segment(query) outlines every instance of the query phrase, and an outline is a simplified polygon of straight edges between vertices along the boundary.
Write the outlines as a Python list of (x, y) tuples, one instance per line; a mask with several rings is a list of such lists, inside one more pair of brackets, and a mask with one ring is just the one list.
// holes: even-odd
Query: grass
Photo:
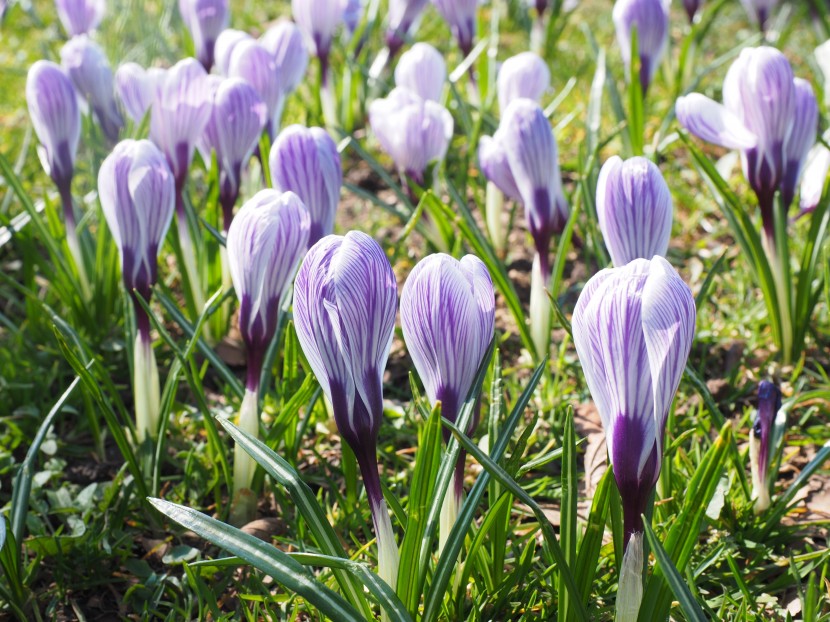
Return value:
[[(97, 168), (110, 149), (90, 124), (85, 125), (74, 191), (86, 214), (83, 227), (96, 241), (97, 304), (85, 306), (72, 296), (71, 277), (57, 268), (49, 242), (60, 251), (63, 235), (52, 186), (39, 163), (24, 101), (25, 71), (38, 58), (57, 59), (64, 37), (48, 0), (12, 5), (1, 29), (0, 153), (15, 170), (0, 181), (0, 227), (25, 214), (24, 197), (41, 213), (0, 248), (0, 512), (21, 541), (6, 538), (0, 597), (4, 613), (24, 619), (325, 619), (313, 597), (278, 586), (308, 571), (340, 598), (346, 575), (359, 578), (375, 564), (368, 508), (352, 455), (342, 447), (315, 380), (304, 365), (291, 321), (284, 322), (264, 392), (264, 447), (283, 461), (287, 480), (260, 471), (259, 521), (246, 527), (287, 554), (265, 575), (228, 554), (253, 562), (229, 544), (219, 548), (174, 524), (144, 501), (151, 495), (225, 521), (229, 502), (227, 465), (234, 445), (221, 421), (238, 411), (244, 359), (233, 331), (215, 352), (192, 338), (194, 319), (178, 311), (181, 289), (172, 251), (165, 249), (154, 304), (159, 363), (169, 403), (166, 433), (157, 447), (135, 453), (118, 435), (131, 418), (128, 303), (117, 282), (115, 255), (94, 194)], [(562, 283), (553, 296), (566, 318), (555, 329), (550, 362), (539, 371), (523, 346), (515, 315), (527, 308), (531, 249), (519, 211), (505, 258), (491, 257), (491, 272), (505, 276), (498, 299), (496, 357), (482, 373), (482, 421), (471, 441), (455, 429), (454, 439), (469, 451), (465, 485), (470, 503), (455, 542), (465, 564), (439, 557), (408, 534), (427, 527), (444, 456), (439, 421), (416, 393), (418, 385), (398, 329), (385, 379), (386, 417), (380, 435), (379, 458), (398, 537), (422, 566), (412, 577), (417, 589), (396, 590), (405, 608), (426, 620), (559, 620), (613, 618), (621, 548), (617, 494), (612, 478), (595, 476), (605, 462), (598, 424), (565, 323), (586, 280), (607, 262), (591, 213), (593, 190), (601, 161), (628, 148), (610, 85), (596, 98), (597, 48), (605, 51), (608, 75), (626, 109), (625, 82), (610, 17), (611, 2), (588, 0), (568, 17), (547, 58), (552, 71), (554, 114), (566, 192), (575, 211), (574, 242), (561, 245)], [(675, 96), (693, 87), (715, 97), (737, 46), (759, 42), (739, 3), (722, 3), (713, 27), (678, 72), (679, 58), (688, 29), (680, 7), (674, 7), (670, 55), (646, 101), (646, 138), (674, 196), (676, 215), (669, 259), (698, 297), (698, 325), (688, 369), (669, 419), (664, 463), (655, 503), (647, 603), (675, 620), (830, 620), (827, 473), (823, 466), (830, 402), (830, 288), (825, 277), (803, 356), (791, 366), (780, 366), (760, 290), (708, 185), (668, 118)], [(361, 81), (380, 46), (374, 30), (360, 55), (352, 57), (342, 42), (335, 47), (333, 67), (350, 69), (356, 94), (348, 99), (356, 119), (343, 153), (346, 182), (336, 230), (363, 229), (381, 242), (400, 281), (430, 248), (417, 231), (403, 228), (414, 207), (403, 202), (391, 165), (362, 125), (364, 104), (389, 86)], [(425, 209), (448, 224), (454, 252), (489, 249), (482, 224), (485, 186), (475, 160), (475, 140), (497, 128), (497, 106), (472, 106), (462, 72), (446, 98), (457, 125), (437, 200), (426, 199)], [(112, 1), (98, 38), (112, 60), (167, 65), (184, 55), (190, 45), (171, 2)], [(756, 518), (748, 492), (748, 440), (756, 383), (769, 376), (780, 381), (789, 413), (772, 509)], [(823, 89), (811, 50), (829, 35), (809, 19), (807, 3), (786, 4), (772, 29), (798, 74)], [(497, 38), (498, 60), (527, 48), (529, 17), (514, 1), (496, 23), (489, 8), (481, 8), (480, 33)], [(258, 33), (269, 20), (290, 13), (286, 2), (234, 2), (232, 26)], [(322, 125), (313, 60), (308, 80), (289, 101), (285, 121)], [(462, 61), (444, 24), (430, 8), (417, 35), (447, 53), (451, 72)], [(317, 506), (342, 551), (329, 550), (299, 501)], [(195, 206), (206, 204), (210, 174), (197, 164), (189, 191)], [(754, 200), (736, 165), (725, 176), (751, 215)], [(794, 257), (802, 251), (810, 223), (804, 218), (790, 229)], [(376, 612), (379, 592), (350, 603)], [(488, 72), (486, 53), (475, 62), (481, 76)], [(358, 564), (350, 565), (323, 557), (344, 555)], [(62, 400), (77, 375), (82, 381)], [(825, 239), (822, 266), (830, 258)], [(249, 180), (246, 197), (258, 188)]]

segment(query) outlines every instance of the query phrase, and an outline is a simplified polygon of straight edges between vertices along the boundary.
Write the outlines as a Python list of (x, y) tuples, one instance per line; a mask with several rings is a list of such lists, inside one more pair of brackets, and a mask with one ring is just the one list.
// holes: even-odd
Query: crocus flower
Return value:
[(192, 37), (197, 57), (208, 73), (214, 64), (214, 49), (217, 37), (227, 27), (230, 17), (229, 13), (228, 0), (179, 0), (179, 8), (182, 18)]
[[(246, 346), (248, 362), (246, 392), (240, 412), (238, 427), (256, 437), (259, 429), (259, 417), (257, 403), (261, 371), (266, 351), (276, 332), (279, 313), (290, 284), (307, 246), (310, 218), (301, 200), (293, 193), (267, 189), (259, 192), (242, 207), (230, 226), (227, 239), (227, 251), (233, 283), (240, 302), (239, 329)], [(244, 518), (250, 518), (253, 496), (249, 489), (256, 464), (238, 445), (235, 450), (234, 469), (234, 501), (236, 522)]]
[(693, 23), (695, 18), (703, 3), (703, 0), (683, 0), (683, 5), (688, 17), (689, 23)]
[(214, 47), (214, 58), (215, 66), (222, 75), (228, 75), (230, 70), (230, 65), (233, 52), (235, 48), (240, 42), (253, 39), (250, 35), (244, 31), (233, 29), (225, 29), (217, 37)]
[(125, 140), (118, 144), (101, 165), (98, 178), (98, 190), (103, 213), (119, 251), (124, 285), (134, 298), (137, 329), (133, 368), (137, 442), (141, 444), (147, 437), (154, 438), (158, 430), (160, 410), (159, 375), (152, 347), (149, 318), (137, 300), (137, 296), (149, 303), (152, 287), (157, 279), (157, 265), (159, 252), (171, 222), (174, 210), (175, 183), (172, 173), (163, 154), (148, 140)]
[(447, 73), (446, 64), (442, 55), (433, 47), (427, 43), (419, 42), (401, 56), (395, 70), (395, 83), (397, 87), (405, 88), (416, 94), (423, 99), (438, 102), (441, 98)]
[(478, 5), (478, 0), (432, 0), (433, 4), (449, 25), (452, 32), (458, 43), (461, 50), (466, 57), (472, 51), (476, 30), (476, 16)]
[(643, 539), (642, 515), (660, 474), (667, 417), (686, 364), (695, 330), (695, 304), (691, 291), (664, 258), (657, 256), (650, 260), (637, 259), (623, 267), (602, 270), (588, 281), (577, 302), (573, 315), (573, 338), (587, 384), (602, 420), (610, 462), (622, 501), (626, 551), (623, 561), (617, 600), (617, 620), (636, 620), (642, 595)]
[(388, 14), (388, 23), (386, 35), (386, 42), (391, 57), (394, 57), (403, 45), (414, 24), (426, 6), (429, 0), (390, 0)]
[(160, 68), (145, 69), (136, 63), (129, 62), (121, 65), (115, 72), (115, 91), (127, 115), (137, 124), (141, 122), (149, 109), (157, 94), (159, 87), (163, 82), (166, 71)]
[(55, 0), (55, 6), (59, 18), (69, 36), (75, 36), (90, 33), (95, 30), (100, 23), (106, 10), (106, 0)]
[(777, 0), (740, 0), (749, 15), (759, 26), (762, 32), (765, 31), (768, 19), (777, 4)]
[(614, 155), (602, 167), (597, 186), (596, 207), (600, 228), (614, 265), (621, 267), (638, 258), (649, 259), (656, 255), (665, 256), (670, 239), (673, 216), (672, 196), (658, 167), (646, 158), (638, 156), (625, 161)]
[(350, 34), (354, 32), (359, 24), (364, 12), (364, 0), (341, 0), (343, 15), (343, 22)]
[(264, 33), (260, 39), (260, 44), (273, 55), (279, 75), (284, 97), (296, 90), (303, 80), (305, 76), (309, 61), (308, 51), (304, 45), (301, 31), (292, 21), (284, 20), (279, 20)]
[(383, 415), (382, 374), (388, 358), (394, 331), (397, 301), (396, 279), (388, 260), (380, 246), (366, 234), (353, 231), (344, 236), (327, 236), (312, 246), (303, 262), (295, 283), (294, 319), (298, 340), (315, 375), (331, 405), (339, 432), (355, 453), (367, 491), (379, 548), (379, 575), (390, 585), (396, 585), (398, 555), (391, 523), (381, 490), (376, 457), (377, 437)]
[(341, 160), (337, 147), (330, 135), (322, 128), (309, 128), (299, 125), (293, 125), (284, 129), (277, 138), (271, 150), (269, 161), (274, 187), (280, 190), (294, 192), (303, 200), (311, 215), (311, 229), (309, 237), (309, 246), (313, 245), (321, 238), (332, 233), (343, 179)]
[(728, 71), (723, 86), (724, 106), (696, 93), (677, 99), (676, 110), (679, 123), (702, 139), (730, 149), (740, 149), (744, 175), (758, 198), (767, 239), (774, 240), (774, 195), (780, 189), (783, 200), (791, 201), (806, 152), (815, 140), (816, 118), (814, 96), (806, 84), (793, 78), (791, 66), (782, 53), (772, 47), (745, 48)]
[(395, 88), (386, 98), (376, 100), (370, 105), (369, 114), (370, 125), (382, 147), (392, 158), (401, 174), (407, 174), (420, 185), (425, 184), (425, 174), (430, 163), (444, 159), (453, 131), (453, 120), (446, 108), (435, 102), (422, 99), (407, 89)]
[(110, 140), (115, 141), (124, 123), (116, 103), (113, 74), (108, 61), (102, 49), (85, 35), (80, 35), (73, 38), (63, 46), (60, 53), (63, 67), (78, 92), (84, 99), (96, 117), (104, 133)]
[(781, 393), (776, 385), (767, 381), (762, 381), (758, 388), (758, 406), (749, 438), (750, 448), (750, 462), (753, 486), (754, 509), (757, 515), (763, 512), (770, 507), (770, 487), (771, 483), (769, 470), (773, 441), (773, 430), (778, 418), (785, 416), (781, 409), (782, 404)]
[(668, 41), (669, 27), (669, 3), (664, 0), (617, 0), (614, 6), (612, 15), (616, 30), (617, 39), (623, 59), (627, 68), (631, 66), (631, 51), (632, 31), (636, 29), (639, 61), (639, 77), (642, 93), (646, 93), (660, 63)]
[(254, 87), (241, 79), (229, 78), (221, 81), (213, 94), (210, 117), (202, 135), (201, 146), (205, 160), (209, 162), (211, 151), (215, 151), (220, 171), (220, 181), (219, 200), (224, 212), (225, 232), (233, 219), (233, 208), (238, 198), (242, 172), (257, 146), (267, 119), (267, 108)]
[(488, 181), (486, 195), (485, 218), (491, 240), (495, 248), (500, 255), (504, 253), (507, 240), (507, 231), (503, 225), (504, 213), (504, 196), (514, 201), (521, 202), (521, 196), (511, 170), (499, 131), (493, 137), (487, 136), (480, 137), (478, 154), (481, 170)]
[[(404, 339), (429, 400), (433, 406), (440, 401), (442, 416), (453, 422), (457, 420), (461, 406), (467, 398), (494, 333), (494, 289), (488, 270), (481, 260), (470, 254), (459, 260), (445, 254), (435, 254), (427, 257), (416, 265), (405, 282), (401, 298), (401, 323)], [(462, 500), (464, 457), (463, 453), (457, 462), (452, 484), (445, 499), (441, 517), (439, 548), (443, 547), (455, 521)], [(478, 412), (465, 432), (471, 433), (475, 426)]]
[(816, 144), (808, 155), (807, 162), (802, 177), (800, 188), (800, 200), (799, 204), (800, 214), (807, 214), (815, 210), (821, 200), (826, 182), (830, 173), (830, 151), (821, 144)]
[(270, 136), (274, 136), (274, 119), (278, 112), (281, 113), (283, 94), (282, 78), (278, 71), (273, 56), (265, 47), (255, 40), (245, 40), (239, 42), (234, 48), (229, 69), (229, 76), (240, 78), (246, 81), (256, 89), (267, 108), (268, 113), (267, 128)]
[(506, 60), (499, 70), (497, 81), (497, 88), (500, 110), (505, 111), (510, 103), (516, 99), (527, 98), (539, 102), (544, 94), (550, 87), (550, 72), (546, 63), (536, 54), (532, 52), (523, 52)]
[(343, 20), (343, 6), (341, 0), (292, 0), (292, 13), (295, 21), (304, 36), (308, 48), (320, 61), (324, 77), (328, 70), (328, 59), (335, 32)]

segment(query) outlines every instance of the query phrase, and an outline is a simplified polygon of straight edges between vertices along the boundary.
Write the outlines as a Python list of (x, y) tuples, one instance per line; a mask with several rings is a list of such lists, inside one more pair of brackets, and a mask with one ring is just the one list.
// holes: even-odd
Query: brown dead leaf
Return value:
[(269, 542), (272, 536), (285, 531), (285, 525), (280, 519), (273, 517), (267, 517), (254, 520), (245, 525), (240, 529), (244, 532), (254, 536), (263, 541)]

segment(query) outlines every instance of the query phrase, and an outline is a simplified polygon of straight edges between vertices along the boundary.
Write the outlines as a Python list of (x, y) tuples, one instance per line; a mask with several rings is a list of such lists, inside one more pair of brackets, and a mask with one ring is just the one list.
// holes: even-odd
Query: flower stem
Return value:
[(643, 532), (638, 532), (632, 534), (625, 551), (621, 570), (617, 596), (615, 622), (637, 622), (643, 594), (643, 584), (642, 580), (643, 566)]
[[(251, 488), (253, 477), (256, 467), (256, 461), (237, 443), (234, 449), (233, 488), (231, 515), (231, 522), (236, 525), (244, 525), (255, 517), (256, 497)], [(237, 425), (240, 429), (256, 438), (259, 432), (258, 387), (247, 386), (238, 417)]]
[(506, 242), (506, 233), (502, 223), (504, 207), (504, 195), (493, 182), (488, 182), (486, 193), (486, 223), (494, 248), (499, 256), (503, 258)]
[(761, 439), (757, 438), (753, 430), (751, 428), (749, 440), (750, 465), (753, 490), (752, 496), (754, 500), (754, 511), (757, 516), (763, 513), (771, 506), (771, 500), (769, 490), (766, 479), (766, 473), (762, 473), (760, 469), (759, 462), (760, 445)]
[(551, 334), (551, 310), (546, 291), (549, 284), (550, 276), (542, 265), (541, 256), (537, 253), (534, 258), (531, 275), (530, 310), (529, 309), (531, 335), (538, 360), (544, 358), (549, 353)]
[(67, 244), (71, 255), (76, 267), (82, 296), (85, 301), (92, 301), (92, 296), (90, 281), (86, 269), (81, 248), (80, 240), (77, 233), (74, 209), (69, 184), (62, 184), (59, 190), (63, 209)]
[(459, 473), (459, 469), (457, 467), (452, 476), (446, 493), (443, 502), (440, 514), (439, 527), (439, 537), (438, 552), (439, 556), (443, 551), (456, 521), (463, 499), (462, 477)]
[(149, 328), (149, 321), (143, 309), (139, 309), (136, 316), (138, 328), (134, 345), (133, 382), (134, 403), (136, 424), (136, 441), (139, 446), (149, 437), (154, 439), (157, 433), (160, 415), (160, 386), (158, 369), (152, 346)]

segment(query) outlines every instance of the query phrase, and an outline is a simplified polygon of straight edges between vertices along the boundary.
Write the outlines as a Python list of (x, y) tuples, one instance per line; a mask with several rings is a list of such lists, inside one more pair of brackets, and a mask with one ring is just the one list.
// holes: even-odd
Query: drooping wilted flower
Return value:
[(308, 51), (304, 44), (301, 31), (292, 21), (284, 20), (279, 20), (264, 33), (260, 39), (261, 45), (272, 54), (279, 75), (284, 97), (297, 89), (305, 76), (309, 61)]
[(371, 128), (383, 148), (392, 158), (401, 174), (406, 174), (422, 186), (425, 182), (425, 174), (430, 163), (444, 159), (452, 135), (454, 126), (452, 117), (446, 108), (435, 102), (422, 99), (407, 89), (395, 88), (386, 98), (376, 100), (370, 105), (369, 116)]
[(673, 215), (672, 198), (668, 187), (658, 167), (646, 158), (638, 156), (625, 161), (614, 155), (602, 166), (597, 185), (596, 207), (600, 229), (614, 265), (620, 268), (637, 258), (650, 259), (656, 255), (665, 256), (669, 244)]
[(155, 438), (158, 429), (160, 410), (159, 376), (156, 361), (153, 353), (149, 319), (136, 298), (149, 302), (152, 288), (157, 279), (158, 255), (171, 222), (174, 210), (175, 183), (172, 173), (163, 154), (148, 140), (125, 140), (118, 144), (102, 164), (98, 176), (98, 190), (103, 213), (120, 254), (123, 283), (134, 299), (137, 331), (134, 349), (133, 380), (137, 441), (140, 445), (148, 437)]
[(55, 0), (55, 6), (59, 18), (69, 36), (74, 36), (90, 33), (95, 30), (100, 23), (106, 10), (106, 0)]
[(642, 595), (642, 515), (660, 474), (667, 417), (685, 367), (694, 335), (696, 310), (691, 291), (664, 258), (658, 256), (650, 260), (638, 259), (623, 267), (603, 270), (589, 280), (578, 299), (573, 316), (573, 338), (587, 384), (602, 420), (610, 461), (622, 501), (626, 549), (617, 598), (617, 620), (636, 620)]
[(222, 31), (217, 38), (214, 47), (214, 62), (216, 67), (221, 74), (226, 76), (229, 75), (231, 59), (235, 48), (240, 42), (253, 39), (248, 33), (240, 30), (228, 28)]
[(771, 483), (769, 470), (771, 459), (771, 455), (774, 450), (773, 443), (773, 430), (779, 416), (785, 416), (781, 409), (782, 404), (781, 393), (776, 385), (767, 381), (762, 381), (758, 388), (758, 406), (750, 433), (750, 462), (753, 486), (754, 509), (757, 515), (769, 508), (771, 502), (770, 495), (770, 489)]
[[(485, 354), (494, 335), (494, 316), (495, 304), (493, 284), (487, 268), (479, 258), (469, 255), (459, 260), (445, 254), (433, 254), (420, 261), (411, 272), (404, 285), (401, 298), (401, 323), (404, 339), (429, 400), (433, 406), (440, 401), (442, 416), (453, 422), (457, 420), (461, 406), (467, 398)], [(464, 457), (463, 453), (459, 458), (442, 510), (439, 549), (443, 547), (455, 521), (462, 500)], [(470, 434), (476, 424), (478, 412), (466, 432)]]
[(262, 45), (254, 40), (242, 40), (234, 47), (229, 68), (229, 76), (244, 79), (255, 88), (268, 109), (268, 118), (266, 126), (270, 136), (274, 134), (274, 119), (278, 113), (281, 114), (282, 108), (283, 91), (282, 78), (277, 69), (273, 55)]
[(84, 99), (95, 116), (108, 139), (115, 141), (124, 123), (116, 103), (113, 74), (108, 61), (102, 49), (85, 35), (75, 36), (63, 46), (60, 53), (63, 67), (78, 92)]
[(642, 92), (646, 93), (661, 61), (668, 41), (669, 27), (669, 3), (664, 0), (616, 0), (612, 14), (616, 30), (616, 34), (622, 57), (627, 68), (631, 67), (632, 39), (632, 31), (636, 30), (639, 61), (639, 79)]
[(476, 16), (478, 5), (478, 0), (432, 0), (435, 7), (447, 22), (462, 52), (466, 57), (472, 50), (476, 33), (477, 21)]
[(211, 151), (215, 151), (220, 171), (219, 200), (224, 212), (225, 232), (233, 219), (233, 208), (238, 198), (242, 171), (256, 148), (267, 120), (267, 108), (254, 87), (241, 79), (229, 78), (220, 81), (213, 95), (210, 116), (202, 136), (201, 147), (205, 160), (209, 162)]
[(334, 35), (343, 20), (343, 9), (342, 0), (292, 0), (292, 14), (305, 39), (307, 48), (319, 59), (323, 70), (323, 76), (328, 72), (328, 59)]
[(532, 52), (523, 52), (506, 60), (499, 70), (497, 81), (497, 88), (500, 110), (505, 111), (511, 102), (520, 98), (526, 98), (539, 102), (544, 94), (550, 87), (550, 72), (546, 63), (536, 54)]
[(208, 73), (214, 64), (214, 48), (218, 36), (228, 25), (230, 17), (229, 13), (228, 0), (179, 0), (179, 8), (181, 16), (192, 37), (197, 57)]
[(403, 45), (410, 31), (427, 4), (428, 0), (390, 0), (388, 14), (388, 23), (386, 35), (386, 44), (389, 49), (391, 57), (394, 57)]
[(163, 82), (166, 71), (160, 68), (153, 68), (145, 69), (136, 63), (129, 62), (121, 65), (115, 72), (115, 91), (127, 115), (136, 123), (141, 123), (157, 94), (159, 87)]
[(724, 81), (724, 106), (720, 105), (699, 94), (694, 93), (677, 100), (676, 111), (679, 123), (701, 138), (727, 148), (740, 149), (744, 175), (758, 198), (766, 235), (769, 240), (774, 240), (774, 196), (780, 189), (783, 201), (792, 201), (803, 159), (815, 140), (817, 119), (814, 94), (807, 84), (794, 79), (790, 64), (781, 52), (771, 47), (745, 48), (730, 68)]
[(299, 125), (293, 125), (284, 129), (277, 138), (271, 150), (269, 161), (274, 187), (280, 190), (294, 192), (303, 200), (311, 215), (311, 229), (308, 242), (310, 247), (321, 238), (332, 233), (343, 179), (341, 160), (336, 144), (324, 129), (315, 127), (309, 128)]
[[(240, 302), (239, 317), (239, 329), (246, 346), (248, 363), (246, 389), (238, 420), (238, 426), (253, 436), (258, 436), (259, 428), (258, 397), (261, 370), (266, 352), (276, 332), (279, 313), (289, 286), (307, 246), (310, 218), (301, 200), (293, 193), (267, 189), (259, 192), (242, 207), (230, 226), (227, 239), (227, 252), (233, 284)], [(250, 520), (255, 509), (255, 498), (250, 488), (256, 464), (246, 452), (237, 445), (234, 457), (234, 492), (233, 507), (234, 523)]]
[(441, 98), (447, 73), (446, 64), (442, 55), (433, 47), (427, 43), (419, 42), (401, 56), (394, 73), (396, 86), (408, 89), (423, 99), (438, 102)]
[(777, 4), (777, 0), (740, 0), (748, 14), (759, 26), (763, 33), (766, 29), (767, 22), (772, 12)]
[(392, 343), (397, 305), (397, 287), (394, 273), (381, 247), (366, 234), (353, 231), (344, 236), (327, 236), (312, 246), (303, 262), (295, 283), (294, 317), (298, 340), (314, 373), (331, 405), (339, 432), (355, 453), (366, 488), (378, 540), (380, 576), (390, 585), (396, 585), (398, 555), (391, 523), (381, 489), (377, 466), (377, 437), (383, 415), (382, 377)]

